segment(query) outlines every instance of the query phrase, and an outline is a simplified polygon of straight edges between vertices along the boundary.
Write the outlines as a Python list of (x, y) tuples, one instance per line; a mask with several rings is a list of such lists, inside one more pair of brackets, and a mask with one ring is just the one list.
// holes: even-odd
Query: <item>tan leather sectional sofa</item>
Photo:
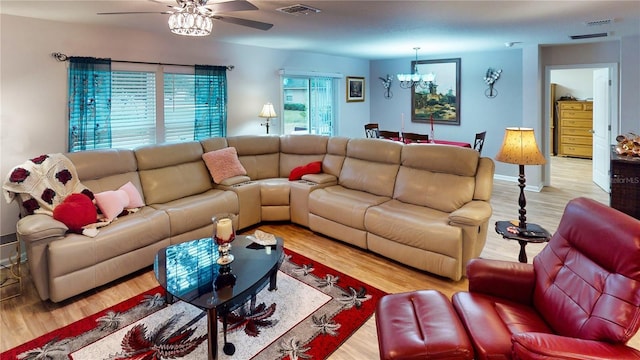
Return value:
[[(65, 154), (74, 164), (81, 182), (95, 193), (117, 189), (130, 180), (141, 193), (146, 205), (138, 212), (119, 218), (99, 231), (95, 238), (67, 232), (66, 226), (47, 215), (37, 214), (23, 217), (17, 224), (17, 234), (26, 245), (29, 269), (41, 299), (58, 302), (112, 281), (152, 264), (156, 251), (171, 244), (211, 236), (213, 214), (228, 212), (238, 214), (239, 229), (243, 229), (267, 221), (289, 221), (328, 236), (371, 251), (413, 267), (456, 280), (461, 279), (466, 261), (479, 255), (485, 243), (491, 208), (489, 202), (492, 190), (494, 162), (471, 149), (444, 145), (417, 144), (407, 145), (379, 139), (355, 139), (309, 135), (284, 135), (280, 136), (244, 136), (209, 139), (184, 143), (147, 146), (131, 150), (110, 149)], [(234, 146), (247, 175), (233, 177), (215, 185), (202, 158), (203, 153)], [(322, 173), (305, 175), (302, 180), (288, 181), (292, 169), (314, 161), (322, 161)]]

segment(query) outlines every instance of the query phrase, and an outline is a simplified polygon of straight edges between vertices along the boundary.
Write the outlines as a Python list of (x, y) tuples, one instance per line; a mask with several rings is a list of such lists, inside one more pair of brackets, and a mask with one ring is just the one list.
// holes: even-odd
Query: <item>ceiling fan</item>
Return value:
[(169, 14), (169, 26), (172, 32), (182, 35), (195, 36), (202, 36), (210, 34), (212, 29), (212, 20), (218, 20), (224, 22), (248, 27), (265, 31), (273, 27), (273, 24), (239, 18), (220, 15), (221, 13), (225, 13), (238, 11), (259, 10), (256, 6), (245, 0), (234, 0), (222, 2), (213, 2), (208, 5), (208, 0), (176, 0), (178, 6), (172, 6), (157, 0), (147, 0), (164, 5), (172, 9), (172, 10), (157, 12), (142, 11), (122, 12), (101, 12), (96, 15), (115, 15), (138, 14)]

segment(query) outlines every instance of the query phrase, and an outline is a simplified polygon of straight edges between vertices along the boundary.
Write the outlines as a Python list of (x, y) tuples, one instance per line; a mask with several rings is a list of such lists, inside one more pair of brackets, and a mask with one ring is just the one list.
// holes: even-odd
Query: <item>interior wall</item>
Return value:
[[(487, 131), (482, 155), (493, 158), (497, 153), (501, 145), (506, 126), (521, 126), (523, 116), (522, 75), (523, 70), (522, 49), (513, 48), (500, 51), (477, 53), (452, 54), (435, 57), (419, 54), (418, 60), (429, 60), (453, 58), (461, 58), (461, 94), (460, 125), (451, 125), (435, 124), (435, 137), (439, 139), (455, 140), (472, 143), (476, 132)], [(404, 131), (430, 134), (430, 123), (411, 123), (411, 89), (401, 89), (395, 74), (411, 72), (411, 63), (415, 58), (371, 61), (371, 122), (378, 122), (381, 129), (397, 131), (401, 129), (401, 115), (404, 114)], [(488, 87), (483, 79), (489, 67), (503, 70), (494, 88), (499, 93), (493, 98), (486, 97), (485, 92)], [(386, 78), (387, 74), (393, 77), (391, 89), (393, 97), (389, 99), (384, 98), (385, 90), (379, 77)], [(501, 166), (512, 167), (508, 164), (496, 164), (496, 173), (502, 172)]]
[[(4, 178), (13, 167), (43, 153), (66, 152), (67, 134), (67, 63), (58, 62), (50, 54), (54, 52), (61, 52), (71, 56), (109, 57), (115, 60), (123, 60), (191, 64), (234, 65), (235, 70), (228, 72), (228, 135), (263, 134), (266, 128), (260, 126), (262, 119), (257, 116), (264, 103), (271, 102), (280, 109), (279, 69), (341, 73), (347, 76), (369, 76), (369, 64), (368, 60), (331, 56), (306, 52), (286, 51), (209, 41), (203, 42), (203, 38), (194, 38), (175, 36), (160, 36), (140, 31), (88, 25), (84, 26), (5, 15), (0, 15), (0, 38), (1, 42), (0, 67), (0, 172)], [(346, 82), (340, 81), (338, 114), (341, 122), (337, 124), (337, 134), (341, 136), (361, 136), (361, 126), (369, 117), (368, 82), (365, 82), (365, 102), (346, 103), (344, 87)], [(17, 205), (0, 201), (0, 235), (13, 233), (18, 219)]]
[(578, 69), (550, 70), (550, 83), (554, 83), (557, 84), (556, 91), (556, 100), (563, 96), (570, 96), (578, 100), (592, 100), (593, 96), (593, 74), (594, 68), (582, 68)]

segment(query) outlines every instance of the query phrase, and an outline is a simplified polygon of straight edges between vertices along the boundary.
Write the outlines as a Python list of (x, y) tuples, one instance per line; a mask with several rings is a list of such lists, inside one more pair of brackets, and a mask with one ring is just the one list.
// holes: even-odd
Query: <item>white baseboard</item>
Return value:
[[(494, 174), (494, 179), (496, 180), (500, 180), (510, 182), (512, 182), (518, 185), (518, 177), (501, 175), (497, 174)], [(544, 184), (540, 184), (536, 186), (526, 185), (525, 188), (526, 191), (540, 192), (544, 187)]]

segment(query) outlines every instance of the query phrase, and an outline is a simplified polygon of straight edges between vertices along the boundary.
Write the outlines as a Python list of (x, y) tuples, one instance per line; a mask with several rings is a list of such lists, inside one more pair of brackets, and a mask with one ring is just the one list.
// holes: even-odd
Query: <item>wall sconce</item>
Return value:
[(266, 103), (263, 107), (261, 111), (258, 116), (262, 118), (266, 118), (265, 123), (261, 123), (261, 126), (265, 126), (266, 128), (266, 133), (269, 134), (270, 120), (272, 118), (278, 117), (273, 106), (271, 103)]
[(500, 77), (502, 70), (503, 69), (500, 69), (496, 70), (492, 68), (488, 68), (484, 78), (484, 80), (489, 86), (489, 87), (485, 92), (485, 96), (489, 98), (493, 98), (497, 96), (498, 93), (496, 89), (494, 89), (494, 84)]
[(386, 77), (387, 78), (379, 77), (385, 89), (384, 98), (389, 99), (393, 97), (393, 95), (390, 89), (392, 82), (393, 79), (388, 73)]

